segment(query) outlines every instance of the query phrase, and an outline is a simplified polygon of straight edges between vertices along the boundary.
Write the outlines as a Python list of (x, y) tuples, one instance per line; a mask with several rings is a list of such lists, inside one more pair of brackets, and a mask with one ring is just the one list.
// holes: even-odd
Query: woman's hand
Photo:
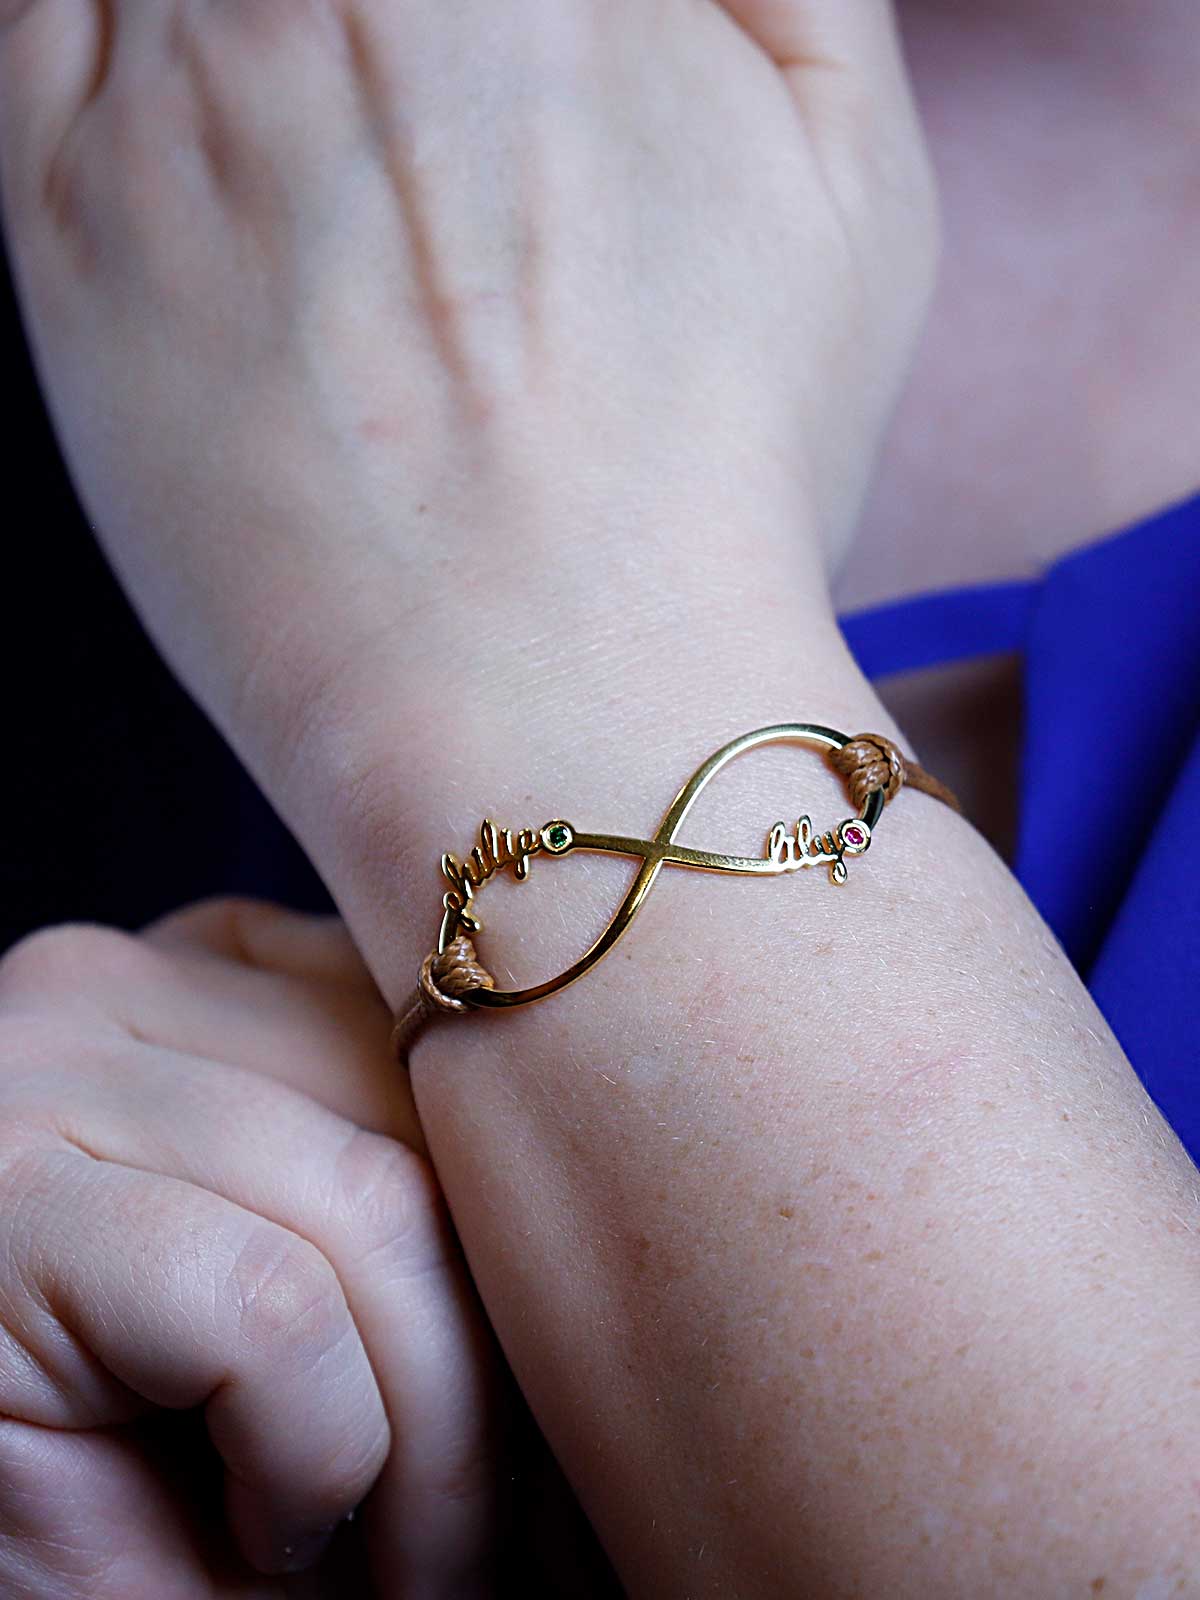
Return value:
[[(598, 647), (697, 598), (750, 610), (794, 567), (820, 592), (823, 564), (844, 542), (929, 291), (934, 250), (933, 193), (886, 0), (459, 0), (453, 5), (330, 0), (3, 0), (0, 39), (0, 173), (9, 238), (34, 346), (65, 450), (93, 521), (164, 649), (295, 822), (284, 774), (348, 678), (421, 692), (452, 650), (458, 682), (485, 691), (515, 608), (531, 607), (547, 630), (545, 656)], [(609, 579), (616, 568), (637, 579), (624, 594)]]
[[(380, 1595), (465, 1593), (488, 1557), (498, 1476), (494, 1455), (499, 1366), (418, 1133), (406, 1078), (387, 1069), (389, 1016), (339, 922), (248, 903), (210, 902), (171, 916), (136, 938), (93, 926), (48, 930), (15, 947), (0, 964), (0, 1583), (4, 1596), (88, 1595), (89, 1600), (339, 1594), (364, 1555)], [(176, 1414), (199, 1408), (225, 1469), (224, 1524), (204, 1477), (203, 1438)], [(253, 1575), (313, 1565), (319, 1543), (365, 1500), (361, 1514), (313, 1575), (254, 1585)]]

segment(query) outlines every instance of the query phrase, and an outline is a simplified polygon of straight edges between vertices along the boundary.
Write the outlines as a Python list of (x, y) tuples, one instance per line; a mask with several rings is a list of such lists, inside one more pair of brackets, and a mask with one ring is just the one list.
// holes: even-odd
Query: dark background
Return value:
[(6, 261), (0, 255), (0, 361), (12, 403), (3, 566), (0, 570), (0, 681), (3, 697), (3, 737), (0, 750), (0, 951), (29, 930), (60, 921), (92, 920), (133, 928), (190, 900), (217, 892), (265, 896), (305, 909), (329, 909), (331, 902), (302, 853), (211, 725), (161, 662), (98, 549), (70, 485), (39, 392), (22, 331)]

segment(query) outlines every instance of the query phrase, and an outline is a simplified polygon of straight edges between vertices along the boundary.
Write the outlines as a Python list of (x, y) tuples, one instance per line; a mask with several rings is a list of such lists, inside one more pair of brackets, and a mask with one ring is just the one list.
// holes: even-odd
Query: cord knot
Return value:
[(846, 782), (853, 805), (861, 811), (871, 793), (882, 790), (885, 803), (893, 799), (905, 784), (937, 798), (961, 815), (962, 806), (953, 792), (914, 761), (907, 760), (893, 741), (875, 732), (856, 735), (845, 746), (830, 753), (830, 763)]
[(879, 734), (859, 734), (843, 747), (831, 753), (830, 760), (835, 769), (845, 779), (853, 806), (861, 811), (872, 791), (883, 790), (885, 804), (899, 793), (908, 776), (904, 757), (894, 742)]
[(478, 988), (494, 989), (494, 978), (479, 960), (471, 939), (461, 935), (448, 943), (444, 951), (431, 953), (422, 963), (419, 974), (418, 987), (406, 1011), (397, 1018), (391, 1037), (393, 1051), (402, 1063), (429, 1022), (440, 1013), (464, 1013), (472, 1009), (458, 996)]
[(448, 943), (444, 951), (431, 953), (422, 963), (419, 976), (420, 991), (428, 1003), (435, 1009), (461, 1013), (471, 1009), (458, 997), (463, 993), (479, 988), (494, 988), (494, 978), (480, 962), (470, 938), (460, 935)]

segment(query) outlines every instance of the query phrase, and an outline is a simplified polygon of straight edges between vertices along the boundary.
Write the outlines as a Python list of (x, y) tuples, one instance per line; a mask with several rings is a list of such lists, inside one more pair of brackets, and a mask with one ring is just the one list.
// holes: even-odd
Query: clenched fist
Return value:
[[(250, 903), (211, 902), (170, 917), (137, 938), (91, 926), (50, 930), (17, 945), (0, 964), (0, 1587), (7, 1600), (197, 1600), (367, 1592), (337, 1583), (363, 1560), (381, 1597), (473, 1592), (490, 1554), (499, 1479), (496, 1418), (499, 1366), (417, 1129), (406, 1083), (387, 1061), (388, 1014), (340, 924)], [(203, 1436), (166, 1422), (185, 1410), (202, 1420), (224, 1467), (224, 1508), (202, 1506)], [(253, 1577), (313, 1567), (338, 1524), (362, 1505), (361, 1515), (304, 1579)]]

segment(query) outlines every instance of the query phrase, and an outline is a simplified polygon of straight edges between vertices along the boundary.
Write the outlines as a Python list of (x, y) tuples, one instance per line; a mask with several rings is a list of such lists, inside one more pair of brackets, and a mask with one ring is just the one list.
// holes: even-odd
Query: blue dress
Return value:
[(923, 595), (841, 617), (842, 631), (868, 678), (1001, 651), (1023, 651), (1024, 722), (1021, 740), (1016, 875), (1083, 978), (1148, 1091), (1193, 1158), (1200, 1164), (1200, 854), (1191, 846), (1189, 806), (1200, 798), (1200, 503), (1200, 497), (1061, 560), (1035, 580), (985, 585)]

